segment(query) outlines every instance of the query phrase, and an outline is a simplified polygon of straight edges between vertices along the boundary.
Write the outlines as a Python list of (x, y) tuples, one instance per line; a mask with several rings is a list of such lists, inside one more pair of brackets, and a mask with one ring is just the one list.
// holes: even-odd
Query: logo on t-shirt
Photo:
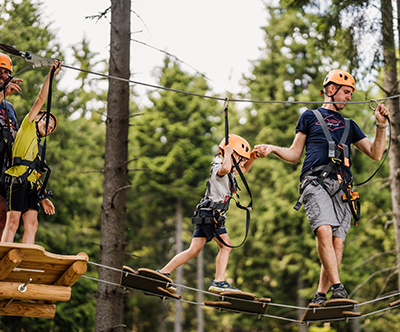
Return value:
[[(345, 127), (345, 123), (343, 120), (339, 119), (337, 119), (334, 115), (330, 115), (326, 117), (325, 116), (324, 121), (325, 121), (327, 126), (330, 131), (334, 131), (338, 129), (341, 129)], [(320, 124), (318, 120), (315, 124), (320, 126)]]

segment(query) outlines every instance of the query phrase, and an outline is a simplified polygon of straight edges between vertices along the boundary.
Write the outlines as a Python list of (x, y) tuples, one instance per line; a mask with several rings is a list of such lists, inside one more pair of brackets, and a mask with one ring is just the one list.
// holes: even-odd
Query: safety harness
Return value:
[[(240, 205), (238, 192), (240, 189), (232, 172), (226, 175), (229, 177), (230, 191), (229, 195), (225, 197), (224, 202), (217, 203), (210, 199), (211, 187), (210, 179), (207, 181), (207, 189), (204, 197), (197, 206), (192, 219), (192, 224), (200, 225), (203, 224), (211, 224), (212, 226), (213, 235), (225, 246), (232, 248), (239, 248), (246, 240), (248, 235), (250, 224), (250, 212), (252, 208), (252, 194), (245, 178), (235, 158), (232, 156), (233, 162), (251, 199), (247, 207)], [(219, 228), (224, 225), (226, 220), (225, 213), (229, 208), (230, 200), (234, 199), (237, 207), (246, 211), (246, 232), (243, 241), (237, 246), (227, 245), (217, 232)], [(210, 171), (210, 178), (215, 165), (213, 164)], [(233, 196), (236, 195), (237, 199)]]
[[(3, 167), (8, 168), (10, 164), (11, 160), (11, 150), (14, 139), (14, 137), (12, 134), (11, 123), (12, 121), (10, 117), (7, 103), (6, 103), (4, 99), (1, 106), (4, 111), (5, 117), (4, 124), (1, 120), (0, 141), (0, 156), (5, 156), (4, 160), (0, 160), (0, 169), (2, 173)], [(5, 166), (3, 164), (5, 160)], [(4, 150), (4, 155), (3, 153)]]
[[(339, 189), (333, 194), (329, 196), (332, 197), (341, 189), (344, 193), (342, 196), (343, 201), (348, 203), (356, 225), (360, 219), (360, 212), (359, 193), (353, 191), (353, 178), (348, 172), (344, 170), (343, 166), (350, 167), (349, 148), (345, 143), (348, 137), (350, 126), (350, 119), (345, 118), (345, 128), (338, 145), (336, 145), (322, 116), (319, 110), (313, 110), (314, 115), (316, 116), (324, 133), (325, 137), (328, 142), (328, 156), (330, 160), (327, 165), (323, 165), (307, 170), (302, 176), (302, 181), (300, 185), (300, 197), (294, 207), (295, 210), (299, 210), (303, 202), (303, 194), (306, 187), (311, 184), (316, 185), (320, 185), (329, 193), (328, 189), (325, 183), (325, 179), (330, 176), (331, 173), (335, 174), (340, 185)], [(316, 179), (310, 179), (306, 176), (319, 173)]]

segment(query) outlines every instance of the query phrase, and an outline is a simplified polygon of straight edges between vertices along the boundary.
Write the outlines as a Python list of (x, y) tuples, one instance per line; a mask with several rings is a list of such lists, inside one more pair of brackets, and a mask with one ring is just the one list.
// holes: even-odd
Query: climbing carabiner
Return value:
[[(370, 107), (374, 112), (379, 104), (378, 101), (374, 99), (370, 99), (369, 107)], [(376, 103), (376, 107), (374, 108), (372, 105), (373, 101), (374, 102)]]
[(229, 99), (230, 98), (226, 97), (224, 103), (224, 108), (225, 110), (228, 109), (229, 105)]

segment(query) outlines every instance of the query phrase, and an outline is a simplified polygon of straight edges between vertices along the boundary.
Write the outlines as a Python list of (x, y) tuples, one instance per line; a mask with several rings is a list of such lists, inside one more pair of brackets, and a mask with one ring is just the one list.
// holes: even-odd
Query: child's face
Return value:
[[(235, 152), (233, 152), (233, 155), (235, 159), (240, 167), (244, 167), (244, 165), (248, 159), (240, 156), (240, 155)], [(232, 166), (234, 166), (233, 161), (232, 162)]]
[[(41, 136), (42, 137), (46, 136), (46, 116), (39, 115), (36, 119), (37, 119), (37, 122), (39, 133)], [(55, 127), (55, 122), (53, 118), (51, 117), (50, 116), (47, 130), (47, 135), (51, 134), (54, 131)]]

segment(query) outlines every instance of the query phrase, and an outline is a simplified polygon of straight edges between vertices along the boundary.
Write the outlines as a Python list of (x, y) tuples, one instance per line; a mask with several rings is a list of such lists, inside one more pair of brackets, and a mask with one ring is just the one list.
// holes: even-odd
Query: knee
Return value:
[(38, 220), (36, 219), (31, 219), (33, 220), (26, 221), (24, 222), (24, 226), (25, 230), (30, 231), (36, 231), (38, 227)]
[[(233, 249), (224, 245), (219, 249), (223, 252), (229, 254), (231, 251)], [(226, 243), (230, 245), (232, 244), (228, 243)]]
[(194, 246), (192, 245), (187, 249), (187, 253), (189, 254), (190, 259), (196, 257), (200, 252), (202, 248), (203, 247), (198, 246)]

